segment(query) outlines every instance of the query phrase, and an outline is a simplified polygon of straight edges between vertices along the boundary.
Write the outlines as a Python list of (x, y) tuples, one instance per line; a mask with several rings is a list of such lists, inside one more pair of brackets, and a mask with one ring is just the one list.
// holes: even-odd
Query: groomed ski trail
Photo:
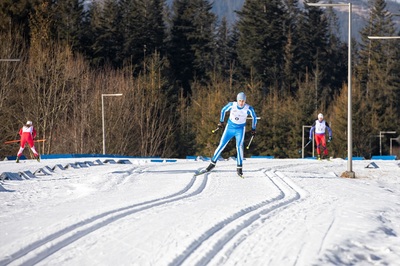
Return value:
[(231, 216), (221, 221), (202, 234), (202, 236), (187, 247), (187, 248), (182, 254), (172, 261), (169, 265), (206, 265), (213, 261), (213, 264), (223, 264), (224, 260), (246, 237), (249, 231), (254, 229), (265, 222), (270, 215), (282, 208), (286, 207), (294, 202), (299, 200), (307, 194), (306, 192), (295, 185), (289, 180), (276, 174), (275, 171), (260, 169), (257, 173), (252, 172), (252, 176), (262, 173), (270, 180), (279, 191), (279, 195), (243, 209)]
[[(177, 192), (167, 196), (120, 208), (109, 211), (90, 217), (47, 236), (44, 236), (39, 240), (29, 244), (10, 254), (4, 259), (0, 260), (0, 266), (11, 265), (33, 265), (38, 263), (60, 250), (95, 231), (123, 218), (151, 208), (167, 204), (176, 201), (195, 196), (203, 191), (206, 186), (208, 179), (207, 173), (199, 177), (193, 177), (185, 187)], [(128, 176), (135, 172), (133, 170), (127, 171)], [(143, 170), (142, 173), (149, 173), (149, 171)]]

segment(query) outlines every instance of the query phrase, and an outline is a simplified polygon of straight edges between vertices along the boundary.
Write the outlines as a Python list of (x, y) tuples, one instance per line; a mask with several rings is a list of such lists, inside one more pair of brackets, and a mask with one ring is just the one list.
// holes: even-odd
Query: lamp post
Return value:
[(396, 131), (380, 131), (379, 137), (380, 139), (380, 156), (382, 156), (382, 134), (396, 134)]
[(351, 50), (352, 44), (351, 46), (352, 26), (352, 3), (341, 3), (333, 4), (311, 3), (304, 3), (309, 6), (320, 7), (328, 7), (347, 6), (349, 10), (348, 25), (348, 107), (347, 130), (347, 147), (348, 152), (347, 171), (341, 175), (350, 178), (355, 178), (355, 174), (352, 169), (352, 83), (351, 79), (352, 67)]
[(103, 154), (106, 154), (105, 149), (105, 122), (104, 105), (104, 97), (113, 96), (120, 96), (124, 95), (121, 93), (117, 93), (119, 94), (101, 94), (102, 98), (101, 97), (102, 109), (102, 125), (103, 141)]

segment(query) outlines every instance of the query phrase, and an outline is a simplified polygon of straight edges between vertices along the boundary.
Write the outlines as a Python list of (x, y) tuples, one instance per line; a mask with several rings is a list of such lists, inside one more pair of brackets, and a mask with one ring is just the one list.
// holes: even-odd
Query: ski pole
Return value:
[(26, 143), (25, 145), (25, 149), (28, 145), (28, 148), (31, 159), (35, 158), (34, 157), (33, 153), (29, 145)]
[(254, 137), (254, 135), (253, 135), (250, 140), (248, 146), (247, 145), (246, 149), (250, 149), (249, 148)]
[(5, 141), (4, 144), (8, 144), (20, 142), (20, 140), (12, 140), (8, 141)]
[(215, 128), (217, 129), (212, 130), (212, 133), (214, 133), (220, 129), (220, 127)]
[(305, 149), (312, 141), (312, 139), (308, 141), (304, 147)]
[[(8, 141), (5, 141), (4, 144), (8, 144), (20, 142), (20, 140), (12, 140)], [(34, 140), (34, 142), (43, 142), (47, 139), (40, 139), (38, 140)]]
[[(312, 141), (312, 139), (308, 141), (303, 148), (303, 149), (307, 147)], [(300, 155), (302, 153), (302, 149), (301, 148), (298, 152)]]

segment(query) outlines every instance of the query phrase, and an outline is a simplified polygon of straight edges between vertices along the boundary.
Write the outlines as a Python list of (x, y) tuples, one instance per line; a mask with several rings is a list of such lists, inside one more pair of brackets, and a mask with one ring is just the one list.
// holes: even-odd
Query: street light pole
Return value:
[(330, 7), (343, 6), (347, 6), (349, 10), (348, 25), (348, 107), (347, 130), (347, 146), (348, 154), (347, 171), (341, 175), (344, 177), (355, 178), (355, 174), (352, 169), (352, 82), (351, 78), (352, 68), (352, 55), (351, 51), (352, 47), (351, 41), (352, 31), (352, 3), (325, 4), (319, 3), (308, 3), (304, 3), (309, 6), (320, 7)]
[(354, 172), (352, 170), (352, 79), (351, 75), (352, 71), (352, 55), (351, 51), (352, 41), (351, 42), (352, 30), (351, 24), (352, 20), (352, 4), (348, 3), (349, 11), (349, 15), (348, 42), (348, 157), (347, 172), (350, 176), (350, 177), (354, 178), (355, 176)]
[(103, 141), (103, 154), (106, 154), (105, 147), (105, 122), (104, 105), (104, 97), (113, 96), (121, 96), (124, 94), (119, 93), (117, 94), (101, 94), (102, 98), (101, 97), (102, 111), (102, 125)]

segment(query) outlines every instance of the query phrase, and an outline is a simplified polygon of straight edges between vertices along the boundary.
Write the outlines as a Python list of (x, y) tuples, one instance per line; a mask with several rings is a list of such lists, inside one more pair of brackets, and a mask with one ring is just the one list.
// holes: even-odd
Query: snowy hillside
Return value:
[(0, 216), (0, 265), (248, 265), (399, 265), (400, 257), (400, 170), (399, 161), (373, 161), (380, 168), (366, 168), (372, 161), (353, 161), (353, 168), (357, 179), (344, 179), (337, 176), (346, 170), (347, 161), (335, 159), (330, 162), (301, 159), (246, 159), (244, 163), (245, 180), (235, 174), (235, 160), (219, 161), (214, 172), (194, 178), (193, 171), (207, 167), (208, 161), (173, 160), (169, 163), (138, 159), (130, 159), (124, 163), (107, 163), (99, 165), (96, 157), (79, 159), (50, 159), (40, 162), (28, 161), (18, 164), (11, 161), (0, 161), (0, 174), (18, 179), (20, 173), (25, 173), (23, 180), (3, 180), (0, 184), (1, 211)]

